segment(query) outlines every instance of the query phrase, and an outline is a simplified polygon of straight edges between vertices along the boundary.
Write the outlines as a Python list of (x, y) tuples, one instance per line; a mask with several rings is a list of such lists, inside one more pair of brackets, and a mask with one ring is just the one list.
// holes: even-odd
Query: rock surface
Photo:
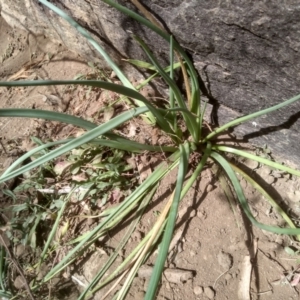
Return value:
[[(143, 1), (168, 28), (191, 55), (203, 83), (202, 92), (215, 107), (215, 121), (222, 124), (229, 119), (277, 104), (299, 93), (300, 79), (298, 75), (300, 67), (300, 21), (300, 7), (298, 1), (279, 2), (274, 0), (266, 2), (258, 1), (223, 1), (215, 0), (209, 1), (185, 0), (155, 0), (151, 1)], [(83, 26), (110, 54), (118, 64), (123, 65), (122, 58), (126, 57), (144, 59), (145, 55), (132, 39), (128, 31), (132, 31), (144, 39), (147, 44), (153, 45), (153, 49), (163, 62), (168, 56), (168, 47), (159, 37), (101, 1), (65, 0), (52, 2), (61, 8)], [(100, 56), (86, 40), (64, 20), (41, 4), (29, 0), (17, 1), (0, 0), (1, 14), (10, 25), (28, 30), (28, 42), (33, 44), (36, 37), (43, 35), (50, 37), (89, 60), (101, 61)], [(300, 102), (290, 106), (246, 124), (243, 128), (236, 131), (237, 135), (259, 146), (266, 144), (278, 155), (294, 164), (299, 166), (300, 156)], [(118, 1), (131, 8), (135, 8), (127, 1)]]

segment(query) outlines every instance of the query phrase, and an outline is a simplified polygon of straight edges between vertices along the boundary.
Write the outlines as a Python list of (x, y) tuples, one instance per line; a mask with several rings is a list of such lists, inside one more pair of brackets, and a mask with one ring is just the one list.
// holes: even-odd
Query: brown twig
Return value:
[(10, 250), (2, 236), (1, 232), (0, 235), (0, 241), (3, 246), (4, 246), (6, 250), (8, 255), (9, 255), (10, 259), (15, 266), (23, 280), (25, 287), (31, 299), (32, 300), (34, 300), (34, 297), (31, 291), (28, 283), (18, 262), (14, 257), (13, 253)]
[(0, 143), (2, 147), (4, 152), (5, 152), (6, 156), (8, 154), (4, 145), (2, 141), (2, 137), (0, 137)]

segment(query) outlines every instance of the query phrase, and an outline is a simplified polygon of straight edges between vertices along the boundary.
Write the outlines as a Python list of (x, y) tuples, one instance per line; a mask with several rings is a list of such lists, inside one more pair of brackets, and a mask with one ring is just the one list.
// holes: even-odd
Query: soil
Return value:
[[(270, 299), (275, 300), (290, 299), (299, 299), (299, 284), (292, 287), (290, 275), (299, 273), (297, 257), (286, 254), (284, 247), (293, 246), (296, 250), (299, 245), (289, 237), (277, 235), (258, 229), (250, 224), (237, 204), (231, 206), (224, 192), (225, 188), (210, 166), (203, 171), (199, 179), (180, 204), (173, 248), (169, 253), (167, 265), (159, 290), (157, 299), (239, 299), (238, 292), (245, 276), (243, 272), (245, 262), (249, 261), (252, 268), (251, 277), (251, 299)], [(25, 32), (10, 27), (0, 17), (0, 61), (2, 58), (0, 76), (0, 80), (72, 79), (81, 74), (95, 74), (93, 69), (77, 55), (59, 45), (53, 43), (43, 36), (33, 38)], [(103, 92), (80, 87), (75, 88), (59, 86), (54, 87), (10, 88), (0, 88), (0, 108), (34, 108), (60, 111), (95, 120), (95, 114), (105, 102), (114, 101), (115, 94), (107, 94), (103, 100)], [(35, 135), (46, 138), (50, 136), (60, 138), (77, 133), (73, 127), (52, 122), (43, 122), (35, 120), (1, 118), (0, 170), (4, 170), (14, 160), (32, 147), (28, 137)], [(293, 215), (294, 221), (298, 222), (300, 213), (299, 182), (294, 178), (273, 172), (268, 168), (259, 166), (248, 161), (237, 161), (238, 165), (249, 170), (253, 175), (283, 207), (289, 207), (289, 212)], [(176, 176), (176, 169), (160, 185), (156, 194), (120, 259), (126, 256), (148, 231), (170, 195)], [(268, 202), (242, 179), (241, 182), (254, 215), (261, 222), (282, 227), (285, 223)], [(134, 280), (133, 285), (128, 294), (127, 299), (143, 299), (153, 264), (157, 253), (155, 252), (147, 261), (145, 267)], [(72, 274), (79, 280), (89, 280), (109, 255), (108, 251), (98, 249), (84, 264), (80, 272)], [(135, 125), (141, 128), (138, 140), (153, 140), (157, 138), (153, 129), (138, 121)], [(125, 229), (110, 233), (110, 238), (103, 249), (114, 249), (125, 233)], [(76, 281), (68, 288), (72, 290), (61, 299), (76, 299), (80, 286)], [(122, 129), (122, 134), (129, 135), (131, 126)], [(126, 109), (124, 102), (118, 110)], [(95, 299), (100, 299), (100, 295), (96, 294)]]

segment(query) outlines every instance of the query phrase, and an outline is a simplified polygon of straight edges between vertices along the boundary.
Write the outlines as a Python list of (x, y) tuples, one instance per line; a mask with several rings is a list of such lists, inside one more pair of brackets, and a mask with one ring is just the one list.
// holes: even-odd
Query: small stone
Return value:
[(30, 247), (27, 246), (22, 244), (18, 244), (16, 247), (15, 253), (16, 257), (21, 258), (19, 257), (27, 256), (25, 255), (29, 254), (30, 250)]
[(197, 216), (199, 218), (205, 220), (207, 217), (207, 215), (205, 211), (199, 210), (198, 209)]
[(215, 291), (210, 287), (205, 287), (204, 290), (205, 295), (210, 299), (213, 299), (215, 295)]
[(293, 191), (288, 191), (287, 193), (287, 197), (289, 201), (296, 203), (299, 203), (300, 201), (300, 191), (295, 190), (297, 191), (295, 191), (291, 190)]
[(224, 279), (228, 281), (232, 279), (232, 275), (229, 273), (227, 273), (224, 278), (226, 278)]
[(219, 253), (217, 257), (219, 265), (222, 267), (224, 271), (229, 270), (231, 267), (233, 263), (233, 259), (231, 255), (222, 251), (222, 252)]
[(206, 191), (209, 192), (213, 190), (213, 185), (212, 184), (208, 184), (207, 187)]
[(19, 290), (25, 287), (25, 283), (22, 277), (21, 276), (17, 276), (14, 282), (14, 284), (15, 288)]
[(194, 209), (193, 209), (190, 214), (190, 218), (193, 218), (197, 215), (197, 211)]
[(113, 71), (112, 71), (110, 75), (110, 79), (113, 79), (117, 77), (116, 73)]
[(203, 288), (200, 286), (195, 286), (193, 290), (194, 294), (197, 295), (197, 296), (202, 294), (203, 292)]

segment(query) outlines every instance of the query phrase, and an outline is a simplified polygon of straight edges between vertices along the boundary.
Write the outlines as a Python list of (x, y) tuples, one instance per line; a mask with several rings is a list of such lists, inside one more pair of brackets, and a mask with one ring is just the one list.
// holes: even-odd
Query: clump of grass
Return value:
[[(121, 180), (121, 174), (126, 168), (121, 158), (124, 153), (139, 153), (145, 150), (152, 152), (163, 152), (168, 159), (157, 166), (151, 175), (143, 182), (130, 191), (125, 199), (109, 210), (103, 213), (105, 217), (92, 229), (74, 238), (62, 239), (69, 230), (69, 223), (63, 220), (64, 213), (80, 183), (72, 184), (70, 194), (59, 196), (55, 206), (50, 206), (46, 211), (52, 210), (52, 227), (41, 248), (41, 253), (38, 266), (44, 262), (64, 244), (69, 246), (68, 252), (38, 281), (33, 278), (30, 288), (32, 293), (38, 293), (46, 283), (62, 272), (96, 241), (107, 234), (109, 230), (120, 227), (129, 215), (134, 217), (127, 234), (106, 263), (78, 299), (87, 299), (120, 274), (126, 278), (116, 297), (123, 300), (139, 267), (147, 258), (160, 241), (159, 252), (146, 294), (145, 299), (154, 299), (161, 276), (174, 229), (179, 203), (199, 176), (209, 158), (221, 167), (231, 183), (242, 208), (245, 214), (254, 225), (261, 229), (280, 234), (288, 234), (299, 239), (300, 231), (270, 196), (265, 193), (258, 183), (232, 163), (225, 154), (229, 153), (239, 157), (244, 157), (299, 177), (299, 171), (276, 162), (269, 158), (264, 158), (230, 146), (216, 142), (215, 138), (228, 129), (291, 104), (300, 99), (300, 95), (294, 97), (277, 105), (234, 120), (206, 134), (204, 129), (203, 118), (205, 107), (201, 107), (200, 92), (197, 74), (191, 61), (175, 39), (158, 26), (126, 8), (110, 0), (104, 1), (148, 27), (170, 43), (170, 65), (164, 68), (159, 63), (147, 45), (139, 37), (133, 36), (149, 57), (149, 62), (130, 61), (156, 72), (144, 82), (148, 82), (156, 76), (161, 76), (169, 86), (169, 101), (165, 107), (157, 107), (142, 95), (131, 83), (118, 67), (88, 33), (66, 14), (52, 4), (44, 0), (39, 1), (66, 20), (85, 36), (108, 63), (121, 81), (122, 85), (104, 81), (84, 78), (80, 80), (54, 81), (36, 81), (0, 82), (0, 86), (81, 85), (100, 88), (115, 92), (132, 100), (135, 107), (116, 116), (103, 124), (98, 125), (74, 116), (54, 112), (25, 109), (0, 109), (0, 117), (16, 117), (39, 118), (69, 123), (87, 130), (79, 137), (42, 144), (21, 157), (0, 176), (0, 183), (42, 167), (60, 158), (70, 159), (69, 174), (81, 172), (87, 164), (94, 165), (88, 175), (86, 191), (80, 199), (92, 198), (106, 184), (108, 194)], [(117, 269), (113, 271), (104, 281), (103, 276), (126, 244), (131, 233), (138, 222), (145, 207), (152, 197), (160, 181), (177, 167), (177, 176), (176, 185), (164, 208), (153, 227), (139, 244)], [(168, 147), (158, 145), (154, 146), (138, 143), (113, 133), (114, 129), (141, 115), (158, 128), (174, 142)], [(281, 228), (260, 223), (252, 214), (237, 176), (237, 174), (243, 177), (269, 200), (286, 221), (287, 227)], [(190, 95), (187, 102), (173, 79), (175, 70), (180, 64), (174, 64), (174, 51), (180, 56), (189, 77)], [(3, 294), (7, 295), (12, 293), (5, 281), (0, 281)], [(39, 152), (39, 157), (23, 166), (19, 167), (22, 162)], [(108, 151), (112, 154), (107, 162), (103, 167), (103, 151)], [(186, 178), (192, 156), (198, 158), (193, 160), (193, 174)], [(55, 236), (58, 231), (63, 232), (58, 242)], [(1, 275), (5, 274), (5, 266), (0, 265)], [(177, 125), (184, 122), (185, 132)], [(35, 216), (32, 221), (36, 224), (37, 217), (35, 211)], [(2, 258), (6, 254), (2, 248)], [(47, 149), (46, 153), (41, 153)]]

